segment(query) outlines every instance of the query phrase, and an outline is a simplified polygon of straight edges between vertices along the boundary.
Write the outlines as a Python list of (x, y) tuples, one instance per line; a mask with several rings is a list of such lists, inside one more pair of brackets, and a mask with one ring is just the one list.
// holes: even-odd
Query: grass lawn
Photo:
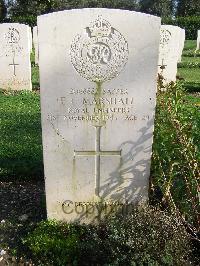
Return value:
[(183, 56), (182, 59), (182, 63), (191, 63), (189, 64), (194, 63), (200, 63), (200, 57), (198, 56), (189, 57), (187, 56)]
[(28, 179), (31, 177), (35, 179), (41, 179), (43, 176), (42, 149), (40, 106), (39, 95), (33, 92), (22, 92), (18, 93), (8, 92), (4, 93), (0, 91), (0, 141), (0, 178), (8, 180), (11, 179)]
[(196, 43), (197, 45), (196, 40), (186, 40), (185, 42), (184, 51), (191, 50), (195, 50), (196, 48)]
[(38, 90), (40, 86), (39, 83), (39, 67), (34, 65), (33, 67), (32, 65), (32, 84), (33, 90)]
[(31, 57), (32, 73), (32, 84), (33, 90), (38, 90), (40, 85), (39, 84), (39, 68), (36, 64), (35, 66), (35, 58), (34, 49), (32, 53), (31, 52)]
[(178, 72), (180, 75), (180, 76), (184, 78), (186, 83), (189, 82), (200, 83), (200, 68), (180, 68), (178, 71)]
[(178, 73), (179, 78), (183, 79), (183, 84), (185, 88), (188, 92), (200, 92), (200, 55), (199, 53), (195, 53), (196, 45), (196, 41), (190, 40), (185, 41), (185, 45), (182, 58), (182, 62), (179, 64)]

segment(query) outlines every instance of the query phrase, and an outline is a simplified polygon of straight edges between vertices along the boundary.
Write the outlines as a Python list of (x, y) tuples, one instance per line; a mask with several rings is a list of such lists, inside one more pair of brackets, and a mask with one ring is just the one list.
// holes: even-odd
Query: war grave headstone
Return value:
[(33, 44), (33, 38), (32, 31), (31, 27), (29, 27), (29, 31), (30, 37), (29, 35), (30, 47), (30, 54), (32, 52)]
[(197, 50), (199, 50), (200, 48), (200, 30), (198, 30), (197, 35)]
[(21, 24), (15, 23), (7, 23), (3, 24), (0, 24), (0, 88), (4, 89), (21, 90), (32, 90), (31, 75), (30, 49), (30, 31), (29, 26)]
[(165, 84), (176, 81), (177, 67), (178, 60), (180, 56), (180, 40), (182, 39), (181, 34), (181, 28), (176, 26), (168, 25), (163, 25), (161, 26), (160, 39), (159, 62), (158, 67), (158, 73), (162, 75), (164, 79), (163, 81), (164, 83)]
[(184, 47), (185, 41), (185, 29), (181, 29), (180, 45), (179, 52), (179, 57), (178, 62), (180, 63), (182, 60), (182, 55)]
[(38, 43), (38, 39), (37, 26), (33, 27), (33, 41), (35, 52), (35, 64), (39, 65), (37, 64), (39, 64), (39, 54)]
[(145, 14), (130, 11), (106, 9), (80, 9), (65, 11), (44, 15), (38, 17), (38, 30), (41, 97), (43, 143), (47, 210), (48, 218), (68, 221), (93, 222), (114, 211), (121, 210), (124, 214), (131, 205), (148, 201), (148, 193), (156, 98), (156, 88), (157, 68), (160, 33), (160, 18)]

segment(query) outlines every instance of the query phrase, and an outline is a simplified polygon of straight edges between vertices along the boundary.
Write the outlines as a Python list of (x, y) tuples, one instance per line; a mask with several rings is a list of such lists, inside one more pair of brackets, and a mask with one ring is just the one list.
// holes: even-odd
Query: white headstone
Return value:
[(160, 18), (136, 12), (107, 9), (82, 9), (78, 10), (71, 10), (40, 16), (38, 20), (38, 33), (40, 56), (40, 73), (43, 143), (45, 174), (47, 211), (48, 217), (62, 220), (87, 222), (99, 219), (114, 207), (123, 206), (123, 212), (129, 205), (148, 200), (148, 193), (156, 95), (156, 80), (160, 32)]
[(199, 50), (200, 48), (200, 30), (198, 30), (197, 35), (197, 50)]
[(30, 37), (29, 35), (30, 47), (30, 54), (32, 52), (33, 40), (32, 31), (31, 27), (29, 27), (29, 31)]
[(21, 90), (32, 90), (31, 77), (31, 73), (30, 50), (30, 33), (29, 26), (21, 24), (15, 23), (6, 23), (4, 24), (0, 24), (0, 88), (4, 89)]
[(182, 60), (182, 55), (184, 47), (185, 41), (185, 30), (183, 29), (181, 29), (180, 43), (179, 50), (179, 57), (178, 62), (181, 62)]
[(38, 44), (38, 34), (37, 30), (38, 32), (37, 27), (36, 25), (33, 29), (33, 40), (35, 52), (35, 64), (37, 64), (38, 66), (39, 62), (39, 51), (38, 47), (39, 49)]
[(180, 56), (180, 48), (181, 32), (181, 28), (176, 26), (168, 25), (163, 25), (161, 26), (160, 41), (159, 62), (158, 67), (158, 73), (162, 75), (164, 79), (164, 83), (169, 83), (173, 81), (174, 82), (176, 81), (177, 67), (178, 60)]

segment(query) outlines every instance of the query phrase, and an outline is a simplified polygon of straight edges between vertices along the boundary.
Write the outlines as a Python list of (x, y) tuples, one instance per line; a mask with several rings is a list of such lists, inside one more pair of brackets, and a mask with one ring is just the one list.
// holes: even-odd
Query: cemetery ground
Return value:
[(170, 85), (165, 92), (160, 88), (158, 94), (151, 174), (150, 195), (150, 207), (135, 211), (125, 218), (117, 217), (104, 222), (98, 226), (92, 225), (68, 225), (53, 221), (45, 222), (46, 214), (43, 169), (40, 112), (39, 78), (38, 69), (32, 60), (32, 72), (33, 92), (22, 92), (0, 91), (0, 135), (0, 241), (1, 260), (4, 256), (5, 261), (9, 261), (10, 265), (17, 265), (16, 258), (23, 263), (32, 261), (37, 265), (125, 265), (137, 265), (195, 265), (199, 265), (197, 251), (200, 246), (198, 209), (199, 203), (198, 187), (199, 183), (200, 133), (200, 51), (195, 52), (196, 41), (186, 41), (182, 62), (179, 63), (178, 78), (178, 83)]

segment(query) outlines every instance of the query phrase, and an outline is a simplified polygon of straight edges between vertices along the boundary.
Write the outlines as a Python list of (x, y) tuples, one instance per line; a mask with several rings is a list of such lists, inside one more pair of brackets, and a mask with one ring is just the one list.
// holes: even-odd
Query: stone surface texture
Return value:
[(40, 76), (43, 140), (44, 165), (45, 169), (46, 195), (48, 217), (68, 221), (92, 222), (100, 219), (115, 208), (120, 208), (148, 200), (148, 194), (156, 96), (156, 83), (160, 30), (160, 18), (136, 12), (107, 9), (82, 9), (65, 11), (45, 15), (38, 17), (38, 34), (40, 57)]

